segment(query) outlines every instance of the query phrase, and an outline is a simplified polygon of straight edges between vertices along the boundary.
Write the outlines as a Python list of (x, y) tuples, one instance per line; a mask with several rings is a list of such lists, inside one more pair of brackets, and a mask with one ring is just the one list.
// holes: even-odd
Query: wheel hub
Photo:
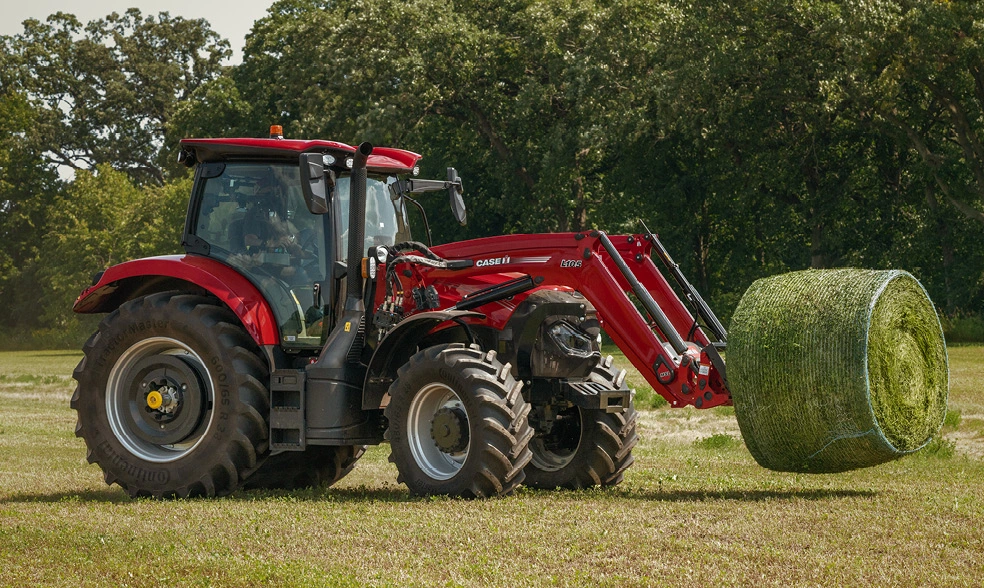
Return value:
[[(146, 401), (149, 409), (158, 411), (166, 415), (173, 415), (180, 406), (182, 398), (181, 394), (177, 387), (166, 382), (160, 382), (146, 387), (155, 387), (158, 389), (152, 389), (147, 395)], [(187, 384), (181, 384), (183, 388), (187, 389)]]
[(449, 454), (458, 453), (467, 448), (469, 439), (467, 423), (467, 417), (463, 409), (459, 407), (443, 407), (435, 413), (431, 428), (431, 436), (438, 448), (443, 452)]
[(131, 379), (134, 385), (129, 406), (129, 412), (133, 425), (133, 434), (144, 441), (157, 445), (169, 445), (181, 442), (197, 429), (206, 410), (203, 391), (204, 385), (201, 376), (192, 364), (175, 355), (159, 354), (146, 357), (134, 364)]
[(441, 382), (432, 382), (421, 387), (410, 401), (406, 417), (407, 442), (415, 463), (425, 475), (434, 480), (449, 480), (460, 472), (469, 456), (469, 420), (461, 399), (452, 388)]

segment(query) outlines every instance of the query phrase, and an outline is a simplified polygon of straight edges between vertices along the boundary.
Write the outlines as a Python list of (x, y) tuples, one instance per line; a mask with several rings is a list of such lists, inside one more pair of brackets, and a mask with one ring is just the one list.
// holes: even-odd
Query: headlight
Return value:
[(548, 330), (548, 335), (555, 345), (566, 354), (570, 356), (585, 358), (590, 357), (594, 352), (592, 345), (592, 339), (587, 335), (564, 321), (560, 321), (552, 325)]

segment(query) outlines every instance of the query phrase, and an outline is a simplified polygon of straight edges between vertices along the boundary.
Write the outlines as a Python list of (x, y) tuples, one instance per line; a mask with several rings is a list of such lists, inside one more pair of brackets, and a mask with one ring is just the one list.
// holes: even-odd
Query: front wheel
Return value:
[(532, 456), (527, 446), (534, 433), (527, 421), (529, 407), (521, 393), (522, 383), (514, 379), (507, 364), (500, 363), (493, 352), (484, 352), (476, 346), (466, 348), (460, 344), (432, 346), (417, 353), (401, 368), (389, 391), (391, 399), (385, 413), (389, 423), (387, 434), (392, 450), (390, 460), (396, 464), (401, 482), (415, 495), (442, 495), (477, 498), (509, 494), (524, 480), (524, 468)]
[(132, 496), (213, 496), (231, 493), (261, 465), (267, 454), (269, 396), (265, 383), (269, 374), (256, 346), (230, 310), (212, 298), (176, 292), (164, 292), (129, 301), (105, 318), (83, 348), (84, 356), (73, 374), (78, 383), (70, 404), (78, 413), (76, 435), (86, 440), (88, 461), (102, 467), (107, 484), (117, 483)]
[[(625, 472), (634, 461), (631, 451), (638, 441), (636, 430), (637, 413), (631, 400), (628, 406), (622, 413), (608, 413), (603, 410), (589, 410), (574, 406), (567, 407), (555, 416), (548, 430), (539, 427), (541, 419), (531, 417), (538, 426), (536, 435), (530, 444), (532, 459), (526, 470), (525, 486), (544, 489), (561, 488), (577, 489), (595, 486), (611, 486), (621, 482)], [(616, 390), (625, 390), (624, 371), (613, 367), (610, 356), (589, 373), (588, 379)], [(543, 413), (539, 406), (534, 415)]]

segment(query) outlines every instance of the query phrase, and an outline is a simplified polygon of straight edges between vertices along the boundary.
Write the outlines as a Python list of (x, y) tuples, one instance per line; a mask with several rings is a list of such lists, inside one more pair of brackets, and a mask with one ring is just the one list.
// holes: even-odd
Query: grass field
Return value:
[[(388, 446), (372, 448), (349, 476), (333, 488), (292, 492), (241, 492), (224, 499), (162, 501), (129, 499), (118, 487), (104, 485), (99, 467), (86, 464), (84, 444), (74, 436), (75, 413), (67, 407), (74, 385), (69, 376), (79, 356), (77, 352), (0, 352), (0, 586), (55, 586), (448, 585), (501, 586), (770, 585), (981, 586), (984, 581), (984, 346), (950, 347), (951, 395), (944, 440), (923, 453), (874, 468), (836, 475), (801, 475), (770, 472), (758, 467), (739, 439), (733, 411), (656, 408), (642, 413), (636, 461), (622, 485), (611, 489), (574, 492), (520, 490), (515, 496), (485, 501), (410, 498), (387, 460)], [(631, 383), (643, 388), (639, 374), (630, 374)]]

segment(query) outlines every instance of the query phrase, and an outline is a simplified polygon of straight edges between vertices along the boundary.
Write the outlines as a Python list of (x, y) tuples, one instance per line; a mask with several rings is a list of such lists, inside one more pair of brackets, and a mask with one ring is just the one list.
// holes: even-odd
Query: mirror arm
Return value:
[(405, 194), (416, 194), (428, 192), (432, 192), (446, 190), (454, 186), (460, 186), (460, 181), (455, 183), (438, 180), (412, 179), (403, 181), (406, 185)]
[(413, 204), (419, 211), (423, 220), (424, 228), (427, 240), (427, 246), (429, 247), (433, 246), (431, 232), (426, 214), (422, 205), (416, 200), (405, 195), (405, 200)]
[[(450, 198), (452, 210), (456, 218), (461, 225), (466, 225), (466, 210), (461, 195), (463, 191), (463, 184), (455, 169), (448, 167), (448, 181), (416, 179), (397, 180), (389, 185), (391, 199), (395, 201), (402, 197), (406, 198), (420, 209), (423, 215), (423, 209), (421, 205), (409, 197), (410, 194), (416, 194), (448, 190)], [(426, 227), (426, 214), (424, 216), (428, 242), (432, 242), (429, 227)]]

